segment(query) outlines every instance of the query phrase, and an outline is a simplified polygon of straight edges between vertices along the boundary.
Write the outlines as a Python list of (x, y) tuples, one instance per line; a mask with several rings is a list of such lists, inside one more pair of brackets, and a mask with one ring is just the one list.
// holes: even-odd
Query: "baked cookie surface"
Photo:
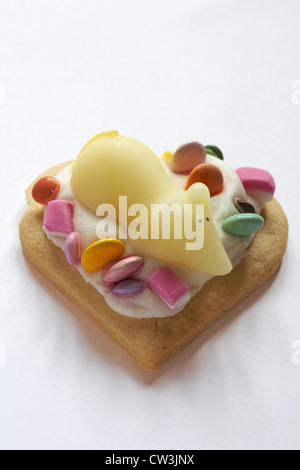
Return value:
[[(140, 366), (149, 371), (158, 369), (195, 338), (199, 334), (265, 282), (279, 267), (286, 249), (288, 234), (288, 223), (284, 211), (275, 199), (265, 205), (262, 214), (265, 220), (265, 225), (255, 236), (248, 250), (249, 255), (227, 275), (214, 278), (206, 284), (198, 294), (194, 296), (184, 310), (172, 317), (139, 319), (126, 317), (115, 312), (108, 306), (103, 297), (93, 286), (85, 281), (76, 268), (71, 267), (66, 261), (63, 251), (49, 241), (43, 228), (44, 208), (33, 200), (31, 193), (34, 181), (26, 191), (26, 200), (29, 205), (20, 223), (20, 238), (24, 254), (32, 264), (62, 292), (81, 309), (132, 357)], [(40, 176), (55, 176), (71, 162), (55, 166)]]

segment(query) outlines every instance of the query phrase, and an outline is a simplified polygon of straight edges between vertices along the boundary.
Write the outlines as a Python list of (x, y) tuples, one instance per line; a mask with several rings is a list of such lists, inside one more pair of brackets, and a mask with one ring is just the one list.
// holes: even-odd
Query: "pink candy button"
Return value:
[(249, 167), (241, 167), (236, 170), (246, 191), (249, 195), (253, 194), (253, 196), (265, 202), (272, 200), (276, 187), (275, 182), (271, 174), (266, 170)]
[(149, 278), (148, 281), (150, 288), (159, 295), (164, 302), (172, 309), (180, 308), (184, 305), (190, 300), (191, 296), (188, 287), (185, 282), (180, 279), (176, 274), (167, 267), (163, 267), (154, 272)]
[(128, 256), (114, 263), (104, 270), (103, 275), (103, 279), (105, 283), (109, 285), (113, 285), (128, 278), (130, 278), (136, 275), (140, 272), (143, 267), (144, 263), (143, 259), (139, 256)]
[(49, 203), (46, 209), (44, 219), (44, 225), (47, 231), (53, 234), (60, 236), (65, 236), (69, 234), (74, 231), (73, 223), (73, 219), (74, 207), (73, 203), (68, 201), (62, 200), (54, 200)]
[(66, 241), (65, 246), (65, 255), (68, 262), (71, 266), (78, 267), (80, 264), (82, 252), (82, 248), (81, 239), (80, 235), (76, 232), (71, 232), (73, 233), (70, 233)]

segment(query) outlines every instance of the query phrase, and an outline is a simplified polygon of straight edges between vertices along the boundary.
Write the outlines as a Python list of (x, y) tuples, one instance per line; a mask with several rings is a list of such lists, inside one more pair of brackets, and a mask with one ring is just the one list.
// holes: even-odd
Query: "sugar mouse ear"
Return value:
[(119, 131), (114, 129), (113, 130), (101, 132), (91, 138), (84, 146), (81, 150), (79, 154), (80, 155), (86, 147), (92, 143), (96, 140), (102, 137), (115, 137), (119, 135)]

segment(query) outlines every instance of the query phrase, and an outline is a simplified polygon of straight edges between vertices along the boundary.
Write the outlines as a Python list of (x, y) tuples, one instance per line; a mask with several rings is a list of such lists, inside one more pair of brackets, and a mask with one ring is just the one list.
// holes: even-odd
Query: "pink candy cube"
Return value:
[(158, 294), (161, 298), (171, 309), (175, 309), (183, 307), (190, 300), (191, 296), (188, 287), (185, 282), (181, 280), (178, 276), (167, 267), (164, 267), (157, 270), (149, 277), (148, 282), (151, 289)]
[(266, 170), (249, 167), (241, 167), (236, 170), (247, 193), (257, 199), (264, 203), (272, 200), (274, 192), (276, 187), (275, 182), (271, 174)]
[(44, 226), (46, 230), (55, 235), (65, 237), (74, 232), (73, 221), (74, 206), (72, 202), (67, 201), (63, 200), (52, 200), (48, 205), (45, 212), (44, 221)]

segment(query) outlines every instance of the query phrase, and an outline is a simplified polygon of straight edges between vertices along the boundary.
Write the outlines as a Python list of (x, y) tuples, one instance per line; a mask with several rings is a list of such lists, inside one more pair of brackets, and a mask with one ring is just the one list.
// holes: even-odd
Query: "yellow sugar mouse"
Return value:
[[(142, 204), (147, 207), (150, 215), (153, 204), (179, 204), (183, 209), (186, 204), (194, 205), (203, 204), (205, 209), (204, 218), (201, 222), (204, 226), (204, 246), (198, 250), (187, 250), (185, 245), (191, 241), (186, 239), (184, 233), (182, 239), (176, 239), (173, 231), (169, 240), (148, 238), (144, 239), (130, 239), (130, 244), (140, 253), (152, 256), (167, 262), (176, 262), (192, 268), (207, 272), (213, 275), (224, 275), (231, 271), (232, 265), (218, 236), (211, 216), (210, 197), (208, 189), (203, 183), (195, 183), (186, 191), (175, 186), (166, 173), (161, 161), (151, 149), (141, 142), (130, 137), (119, 135), (118, 131), (112, 131), (99, 134), (93, 138), (86, 144), (73, 164), (71, 184), (77, 199), (88, 208), (95, 213), (100, 204), (113, 204), (118, 214), (119, 196), (127, 196), (128, 207), (134, 204)], [(149, 214), (149, 232), (151, 235), (151, 218)]]

